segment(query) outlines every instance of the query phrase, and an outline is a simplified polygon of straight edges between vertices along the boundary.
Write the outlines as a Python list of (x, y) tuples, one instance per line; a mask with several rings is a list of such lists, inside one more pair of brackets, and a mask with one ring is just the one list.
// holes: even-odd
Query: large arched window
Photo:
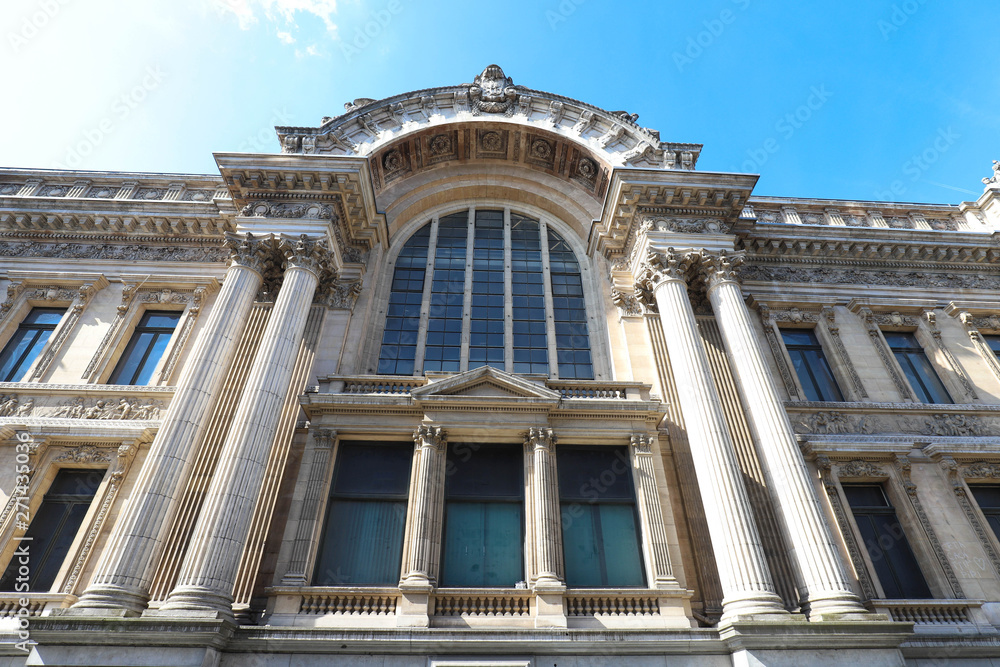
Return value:
[(410, 375), (425, 372), (458, 372), (487, 365), (515, 373), (545, 374), (565, 379), (592, 379), (594, 375), (580, 267), (573, 251), (563, 238), (543, 221), (501, 209), (470, 209), (433, 219), (409, 238), (396, 261), (378, 367), (379, 374)]

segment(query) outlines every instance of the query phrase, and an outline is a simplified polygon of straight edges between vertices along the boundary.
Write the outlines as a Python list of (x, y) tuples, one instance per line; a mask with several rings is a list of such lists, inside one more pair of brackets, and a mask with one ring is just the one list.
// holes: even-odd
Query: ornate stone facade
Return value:
[[(756, 176), (696, 171), (701, 145), (665, 142), (633, 112), (611, 111), (520, 85), (492, 64), (463, 84), (352, 102), (316, 127), (279, 127), (273, 154), (217, 153), (219, 175), (187, 176), (0, 169), (0, 368), (0, 493), (0, 567), (15, 581), (22, 546), (47, 530), (62, 530), (24, 589), (0, 592), (5, 664), (286, 665), (309, 659), (337, 666), (390, 662), (400, 667), (514, 665), (839, 665), (852, 663), (977, 665), (1000, 652), (1000, 278), (998, 162), (977, 201), (936, 205), (754, 196)], [(47, 524), (59, 503), (78, 503), (71, 522)]]

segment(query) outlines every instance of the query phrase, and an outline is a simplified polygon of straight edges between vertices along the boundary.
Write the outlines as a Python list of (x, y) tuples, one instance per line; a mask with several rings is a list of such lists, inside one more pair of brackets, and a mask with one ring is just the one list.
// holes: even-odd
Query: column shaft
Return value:
[(776, 594), (753, 518), (752, 511), (705, 352), (700, 339), (684, 280), (668, 278), (655, 287), (655, 296), (687, 429), (723, 591), (723, 620), (732, 620), (741, 615), (786, 614), (781, 599)]
[(558, 510), (558, 490), (554, 472), (552, 448), (556, 441), (551, 429), (539, 428), (531, 428), (528, 433), (526, 444), (531, 450), (531, 463), (528, 481), (534, 532), (535, 588), (565, 590), (565, 585), (561, 579), (560, 547), (561, 539), (559, 523), (556, 518)]
[(235, 354), (239, 339), (262, 280), (260, 270), (261, 257), (268, 252), (270, 240), (255, 240), (249, 236), (235, 252), (246, 265), (234, 263), (228, 270), (221, 290), (183, 368), (174, 396), (165, 414), (131, 494), (113, 528), (89, 587), (73, 608), (80, 609), (121, 609), (139, 613), (146, 606), (152, 574), (180, 496), (185, 487), (193, 459), (192, 451), (201, 440), (218, 393)]
[(410, 523), (407, 537), (405, 570), (399, 586), (412, 589), (429, 589), (434, 578), (433, 565), (435, 549), (441, 532), (441, 521), (444, 479), (444, 452), (446, 444), (446, 435), (441, 427), (421, 425), (414, 434), (415, 456), (413, 478), (413, 491), (411, 495)]
[(717, 318), (763, 465), (770, 495), (781, 519), (781, 526), (799, 576), (800, 595), (811, 616), (850, 613), (867, 613), (852, 589), (842, 566), (793, 431), (753, 331), (751, 320), (738, 284), (717, 273), (710, 277), (709, 298)]
[(270, 452), (318, 279), (316, 271), (292, 265), (287, 270), (233, 419), (233, 424), (225, 442), (176, 584), (162, 610), (209, 610), (231, 615), (232, 594), (237, 571)]

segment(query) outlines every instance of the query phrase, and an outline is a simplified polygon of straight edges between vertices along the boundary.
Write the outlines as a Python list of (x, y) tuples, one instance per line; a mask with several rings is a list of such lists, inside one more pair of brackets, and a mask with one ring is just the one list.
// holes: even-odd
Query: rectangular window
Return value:
[(1000, 485), (982, 485), (978, 484), (969, 486), (969, 487), (980, 509), (983, 513), (995, 535), (1000, 539)]
[(603, 587), (645, 587), (636, 507), (629, 456), (626, 447), (573, 447), (559, 446), (557, 450), (557, 458), (563, 543), (567, 586), (580, 588)]
[(339, 447), (325, 525), (313, 578), (314, 585), (356, 585), (395, 586), (399, 582), (413, 445), (409, 443), (342, 442)]
[(994, 335), (984, 335), (983, 338), (987, 344), (994, 355), (1000, 357), (1000, 336)]
[(814, 331), (809, 329), (780, 329), (783, 340), (807, 399), (811, 401), (843, 401), (843, 397), (834, 377), (832, 371)]
[(0, 354), (0, 381), (15, 382), (21, 379), (38, 356), (65, 312), (65, 309), (55, 308), (33, 308), (19, 326)]
[(512, 445), (478, 445), (455, 443), (448, 446), (441, 587), (512, 587), (523, 578), (523, 498), (524, 480), (522, 447)]
[[(87, 469), (62, 469), (57, 474), (31, 521), (30, 525), (21, 544), (28, 545), (29, 554), (27, 568), (29, 590), (41, 592), (51, 588), (77, 534), (104, 475), (105, 470)], [(0, 579), (0, 591), (15, 591), (18, 583), (19, 570), (22, 566), (19, 557), (15, 556)]]
[(882, 332), (896, 359), (915, 393), (920, 401), (926, 403), (954, 403), (931, 364), (924, 350), (912, 333), (898, 332)]
[(163, 354), (181, 316), (180, 311), (146, 311), (135, 329), (122, 357), (107, 384), (134, 385), (143, 385), (148, 384), (157, 365)]
[(851, 509), (877, 576), (887, 599), (926, 599), (931, 597), (931, 593), (893, 508), (880, 485), (845, 485), (843, 490)]

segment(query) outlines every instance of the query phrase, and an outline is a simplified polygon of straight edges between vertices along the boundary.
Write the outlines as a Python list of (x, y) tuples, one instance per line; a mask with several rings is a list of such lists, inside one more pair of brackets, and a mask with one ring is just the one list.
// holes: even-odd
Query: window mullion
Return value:
[(417, 336), (417, 343), (414, 360), (413, 376), (423, 375), (423, 370), (431, 297), (438, 231), (439, 218), (435, 216), (431, 222), (431, 229), (429, 237), (425, 273), (421, 303), (420, 317)]
[(506, 372), (514, 372), (513, 349), (513, 318), (512, 269), (511, 213), (508, 206), (504, 211), (504, 366)]
[(472, 284), (473, 272), (475, 227), (475, 207), (470, 207), (468, 218), (465, 272), (464, 284), (465, 288), (463, 299), (463, 313), (461, 343), (460, 370), (464, 371), (468, 370), (469, 358), (469, 348), (471, 333)]
[(551, 285), (551, 270), (549, 256), (549, 243), (547, 225), (544, 220), (540, 220), (539, 227), (541, 252), (543, 272), (543, 282), (545, 305), (545, 313), (549, 366), (549, 376), (554, 379), (558, 379), (559, 371), (554, 316), (554, 304)]

